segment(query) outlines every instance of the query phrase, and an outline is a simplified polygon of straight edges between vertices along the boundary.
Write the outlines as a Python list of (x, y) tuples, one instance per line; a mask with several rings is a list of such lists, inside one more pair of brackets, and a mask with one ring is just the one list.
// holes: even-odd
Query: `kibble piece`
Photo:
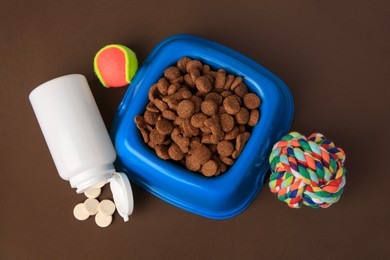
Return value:
[(166, 135), (171, 133), (174, 127), (172, 123), (169, 120), (165, 119), (161, 119), (157, 121), (156, 126), (157, 131), (161, 134)]
[(164, 74), (165, 78), (166, 78), (170, 81), (171, 81), (179, 77), (180, 75), (180, 71), (177, 67), (173, 66), (172, 66), (165, 69)]
[(116, 208), (114, 203), (110, 200), (104, 199), (106, 200), (103, 200), (99, 203), (98, 208), (99, 213), (110, 216), (111, 215), (114, 213)]
[(85, 208), (89, 215), (94, 215), (98, 212), (98, 208), (99, 202), (97, 199), (88, 198), (84, 203)]
[(144, 115), (144, 119), (147, 124), (151, 125), (155, 125), (158, 119), (159, 114), (154, 112), (146, 111), (145, 111)]
[(204, 164), (201, 169), (202, 174), (207, 177), (210, 177), (215, 175), (218, 171), (218, 164), (217, 162), (213, 160), (210, 160)]
[(207, 119), (205, 122), (205, 126), (210, 128), (211, 131), (213, 136), (212, 138), (214, 138), (218, 140), (218, 141), (223, 139), (224, 137), (224, 132), (222, 131), (219, 119), (219, 117), (215, 115), (213, 115), (212, 118)]
[(207, 116), (205, 114), (201, 113), (198, 113), (194, 114), (191, 118), (191, 125), (197, 128), (201, 128), (204, 127), (204, 122), (207, 118)]
[(81, 220), (81, 221), (84, 220), (88, 219), (88, 218), (90, 215), (86, 208), (85, 207), (84, 203), (80, 203), (76, 205), (73, 211), (73, 213), (76, 219)]
[(224, 164), (228, 165), (232, 165), (234, 162), (234, 160), (232, 158), (228, 157), (220, 156), (219, 158)]
[(164, 160), (169, 160), (170, 158), (169, 153), (168, 155), (168, 150), (169, 146), (165, 145), (156, 145), (155, 150), (158, 157)]
[(217, 146), (217, 150), (219, 155), (226, 157), (230, 156), (233, 153), (234, 149), (234, 145), (229, 141), (224, 140), (220, 142), (219, 142)]
[(154, 100), (154, 104), (155, 106), (159, 111), (156, 112), (164, 111), (164, 110), (168, 109), (168, 107), (166, 103), (161, 100), (157, 98)]
[(169, 120), (173, 120), (171, 121), (176, 120), (174, 119), (178, 116), (175, 114), (176, 113), (170, 110), (165, 110), (163, 111), (162, 112), (162, 116), (167, 119)]
[(255, 126), (258, 122), (260, 115), (260, 113), (258, 109), (252, 109), (250, 113), (248, 124), (250, 126)]
[(181, 87), (179, 83), (175, 82), (175, 83), (170, 84), (167, 91), (167, 95), (172, 95), (177, 92), (180, 88)]
[(210, 100), (206, 100), (201, 103), (201, 110), (204, 114), (208, 116), (212, 116), (216, 114), (217, 114), (218, 110), (218, 106), (217, 105), (213, 100), (209, 99)]
[(165, 96), (166, 95), (167, 95), (169, 84), (167, 80), (165, 79), (167, 78), (160, 78), (158, 82), (157, 83), (157, 88), (161, 94)]
[(201, 165), (198, 161), (195, 156), (189, 155), (186, 157), (185, 164), (188, 170), (193, 171), (195, 172), (200, 170), (201, 169)]
[(165, 139), (165, 135), (160, 133), (155, 129), (154, 129), (150, 132), (149, 136), (150, 142), (154, 143), (152, 145), (162, 144), (163, 143)]
[(220, 122), (222, 130), (226, 133), (231, 131), (234, 127), (235, 125), (234, 118), (230, 115), (226, 113), (222, 113), (220, 116)]
[(210, 66), (206, 64), (204, 66), (203, 64), (202, 71), (203, 74), (208, 74), (211, 70)]
[(159, 92), (157, 86), (157, 84), (154, 84), (150, 89), (148, 93), (148, 97), (150, 101), (152, 101), (159, 96)]
[(143, 138), (144, 142), (147, 143), (149, 142), (149, 132), (145, 129), (139, 129)]
[(236, 125), (232, 130), (225, 134), (225, 135), (224, 139), (227, 140), (232, 140), (236, 138), (239, 133), (240, 130), (239, 129)]
[(100, 212), (98, 213), (97, 213), (95, 217), (95, 221), (98, 226), (103, 228), (109, 226), (112, 222), (112, 216), (110, 215), (106, 215)]
[(182, 73), (183, 73), (187, 72), (186, 67), (187, 64), (190, 60), (191, 62), (191, 59), (187, 57), (182, 57), (184, 58), (179, 59), (177, 63), (177, 66)]
[(244, 95), (243, 100), (245, 106), (249, 109), (255, 109), (259, 107), (261, 103), (261, 101), (259, 97), (256, 94), (252, 93), (248, 93)]
[(212, 100), (219, 106), (221, 105), (223, 101), (223, 97), (219, 94), (215, 92), (211, 92), (209, 93), (205, 96), (204, 100)]
[[(156, 113), (160, 112), (160, 110), (151, 102), (147, 105), (146, 110), (148, 111)], [(156, 97), (155, 101), (157, 99)]]
[(184, 82), (184, 77), (182, 76), (181, 76), (177, 77), (177, 78), (170, 81), (172, 83), (176, 83), (174, 82), (180, 83), (180, 84)]
[(191, 60), (186, 63), (186, 69), (188, 72), (192, 69), (202, 70), (203, 65), (202, 64), (199, 60)]
[(236, 145), (235, 150), (232, 155), (232, 158), (235, 159), (239, 156), (243, 149), (250, 136), (250, 134), (249, 132), (245, 132), (240, 134), (239, 134), (236, 139)]
[(249, 93), (248, 92), (248, 89), (246, 85), (244, 83), (240, 83), (234, 90), (234, 93), (241, 98), (243, 98), (245, 94)]
[(229, 74), (228, 74), (226, 78), (226, 80), (225, 84), (223, 88), (225, 89), (223, 90), (227, 90), (230, 89), (231, 86), (233, 82), (235, 77), (233, 76), (235, 75)]
[(224, 70), (219, 70), (216, 75), (215, 81), (214, 85), (216, 89), (222, 90), (223, 89), (226, 82), (226, 71)]
[(185, 74), (184, 77), (184, 83), (188, 86), (192, 88), (196, 87), (195, 86), (195, 84), (193, 80), (192, 79), (192, 78), (190, 74)]
[(199, 69), (195, 68), (190, 68), (189, 71), (189, 73), (193, 82), (196, 82), (196, 79), (200, 76), (200, 72)]
[(235, 115), (236, 121), (239, 124), (247, 124), (249, 119), (249, 112), (246, 107), (241, 107), (239, 112)]
[(195, 81), (194, 80), (197, 89), (202, 93), (207, 93), (211, 91), (212, 87), (212, 85), (208, 77), (204, 76), (201, 76), (197, 77)]
[(223, 93), (222, 91), (220, 95), (224, 98), (228, 97), (229, 96), (233, 95), (233, 91), (232, 93), (230, 90), (224, 90)]
[(194, 113), (195, 111), (195, 107), (194, 103), (189, 100), (183, 100), (178, 104), (177, 109), (178, 116), (182, 118), (187, 118), (191, 117)]
[(231, 95), (231, 96), (226, 97), (223, 102), (223, 106), (225, 110), (228, 114), (234, 115), (238, 113), (240, 110), (240, 104), (235, 95)]
[(205, 126), (206, 127), (202, 127), (200, 128), (203, 134), (210, 134), (211, 133), (211, 129), (210, 128)]
[(240, 77), (236, 77), (232, 83), (230, 87), (230, 88), (233, 92), (235, 88), (242, 82), (242, 78)]
[(186, 137), (182, 136), (179, 128), (177, 127), (172, 131), (171, 136), (171, 138), (180, 148), (183, 153), (187, 153), (188, 151), (188, 147), (190, 143), (190, 141), (188, 137)]
[(192, 150), (191, 151), (191, 155), (194, 156), (198, 163), (199, 163), (202, 165), (206, 163), (211, 157), (211, 153), (209, 149), (203, 144), (199, 144)]
[(194, 95), (189, 99), (194, 103), (195, 107), (195, 111), (197, 114), (200, 110), (200, 108), (202, 101), (203, 100), (199, 97)]
[(96, 198), (100, 195), (101, 191), (101, 189), (99, 188), (92, 188), (94, 189), (90, 189), (84, 192), (84, 193), (87, 198), (91, 198), (95, 199)]
[(144, 119), (144, 117), (137, 115), (134, 119), (135, 122), (138, 129), (143, 129), (145, 128), (147, 124)]
[(169, 153), (170, 158), (176, 161), (183, 159), (184, 155), (179, 146), (175, 143), (172, 143), (168, 150), (168, 155)]

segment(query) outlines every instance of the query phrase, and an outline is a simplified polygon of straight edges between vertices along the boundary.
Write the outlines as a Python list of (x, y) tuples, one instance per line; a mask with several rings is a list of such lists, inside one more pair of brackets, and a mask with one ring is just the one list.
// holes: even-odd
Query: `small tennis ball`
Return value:
[(104, 87), (121, 87), (129, 85), (138, 67), (138, 62), (135, 53), (130, 49), (125, 46), (117, 44), (112, 44), (106, 46), (101, 49), (97, 53), (94, 58), (94, 70), (97, 76)]

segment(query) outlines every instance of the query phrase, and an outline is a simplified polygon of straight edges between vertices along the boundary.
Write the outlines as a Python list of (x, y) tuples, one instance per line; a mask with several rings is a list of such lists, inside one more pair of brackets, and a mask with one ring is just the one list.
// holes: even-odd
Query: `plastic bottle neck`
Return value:
[(112, 178), (115, 171), (113, 164), (106, 164), (93, 168), (78, 174), (70, 179), (70, 184), (72, 188), (77, 188), (76, 192), (81, 193), (95, 186), (99, 183), (105, 181), (106, 181)]

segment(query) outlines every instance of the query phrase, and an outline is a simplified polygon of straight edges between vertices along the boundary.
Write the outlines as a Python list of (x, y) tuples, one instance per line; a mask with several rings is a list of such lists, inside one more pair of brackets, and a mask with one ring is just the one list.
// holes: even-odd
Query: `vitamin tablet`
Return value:
[(85, 203), (80, 203), (76, 205), (73, 211), (73, 213), (76, 219), (81, 220), (86, 220), (89, 216), (89, 214), (84, 204)]
[(115, 211), (116, 208), (114, 203), (110, 200), (102, 200), (99, 204), (98, 209), (99, 213), (101, 213), (105, 215), (112, 215)]
[(84, 204), (86, 209), (89, 215), (95, 215), (98, 211), (98, 209), (99, 201), (95, 199), (90, 198), (88, 199), (84, 202)]
[(107, 185), (107, 181), (106, 180), (99, 183), (96, 185), (95, 184), (95, 188), (102, 188), (106, 183)]
[(112, 221), (112, 216), (110, 215), (105, 215), (101, 212), (100, 212), (96, 214), (95, 219), (96, 224), (100, 227), (106, 227), (110, 225)]
[(97, 198), (100, 194), (101, 193), (101, 189), (99, 188), (95, 188), (88, 190), (85, 192), (84, 193), (87, 198), (91, 198), (93, 199)]

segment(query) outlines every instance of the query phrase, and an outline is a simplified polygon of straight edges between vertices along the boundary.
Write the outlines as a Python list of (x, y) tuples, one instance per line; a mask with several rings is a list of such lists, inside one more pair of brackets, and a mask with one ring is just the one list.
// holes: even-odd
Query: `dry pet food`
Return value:
[(187, 57), (183, 57), (177, 62), (176, 66), (172, 66), (165, 69), (164, 74), (150, 89), (148, 94), (149, 102), (143, 115), (136, 116), (134, 120), (145, 143), (156, 152), (157, 156), (162, 159), (175, 161), (189, 170), (194, 172), (198, 172), (208, 177), (217, 176), (227, 171), (241, 153), (250, 136), (251, 127), (255, 126), (259, 121), (261, 100), (256, 94), (250, 93), (242, 78), (229, 74), (223, 69), (215, 71), (207, 64), (203, 64), (198, 60), (193, 60)]

